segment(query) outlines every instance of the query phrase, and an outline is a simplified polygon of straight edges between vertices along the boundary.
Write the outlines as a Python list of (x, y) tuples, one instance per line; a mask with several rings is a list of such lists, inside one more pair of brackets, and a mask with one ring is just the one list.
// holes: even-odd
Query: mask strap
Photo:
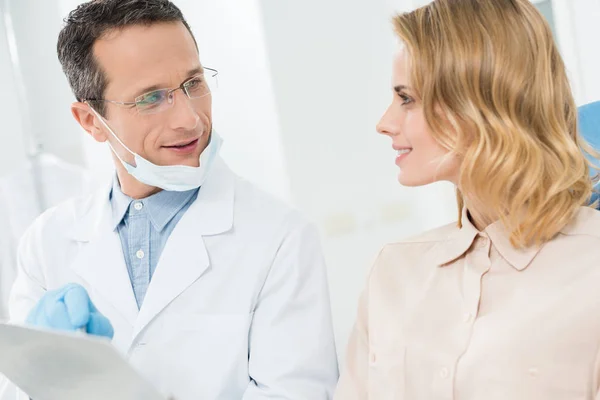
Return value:
[[(101, 115), (88, 103), (87, 103), (90, 108), (94, 114), (98, 117), (101, 122), (105, 127), (124, 149), (134, 156), (136, 156), (136, 154), (127, 147), (119, 138), (110, 127)], [(111, 149), (120, 161), (124, 162), (119, 156), (116, 152), (112, 145), (111, 145), (109, 141), (108, 144)]]
[(113, 154), (118, 158), (121, 163), (129, 165), (135, 168), (136, 166), (133, 165), (123, 160), (118, 154), (115, 150), (113, 146), (107, 140), (107, 143)]

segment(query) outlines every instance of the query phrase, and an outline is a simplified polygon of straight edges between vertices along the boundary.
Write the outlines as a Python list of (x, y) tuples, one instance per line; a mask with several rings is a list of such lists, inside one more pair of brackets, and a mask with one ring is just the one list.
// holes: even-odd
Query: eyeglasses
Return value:
[(171, 108), (174, 104), (176, 91), (181, 90), (190, 99), (199, 99), (211, 94), (211, 87), (217, 87), (217, 79), (218, 71), (210, 68), (205, 67), (203, 73), (193, 76), (182, 83), (179, 87), (171, 89), (169, 88), (155, 90), (141, 95), (135, 98), (133, 102), (124, 102), (102, 99), (86, 99), (85, 102), (106, 102), (120, 106), (131, 107), (135, 106), (139, 114), (156, 114)]

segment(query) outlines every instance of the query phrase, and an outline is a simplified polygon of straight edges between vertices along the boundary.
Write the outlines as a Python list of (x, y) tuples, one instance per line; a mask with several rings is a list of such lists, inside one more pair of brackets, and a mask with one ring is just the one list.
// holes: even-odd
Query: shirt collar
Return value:
[(461, 217), (462, 227), (441, 244), (441, 248), (435, 258), (436, 265), (445, 266), (464, 255), (471, 247), (478, 236), (488, 238), (503, 258), (514, 268), (521, 271), (528, 267), (542, 248), (539, 246), (532, 246), (525, 248), (515, 248), (510, 242), (510, 235), (506, 230), (501, 222), (497, 221), (489, 226), (482, 232), (477, 229), (471, 222), (468, 216), (468, 212), (465, 206)]
[(135, 200), (124, 194), (121, 190), (118, 179), (115, 175), (113, 182), (111, 193), (112, 219), (112, 226), (115, 230), (126, 216), (128, 211), (133, 205), (134, 201), (142, 203), (151, 222), (156, 230), (160, 232), (183, 208), (197, 197), (198, 189), (181, 192), (164, 190), (157, 193), (144, 199), (139, 200)]
[(112, 211), (112, 223), (111, 227), (115, 230), (124, 218), (133, 199), (126, 195), (122, 192), (120, 186), (117, 176), (114, 176), (110, 195), (110, 200)]

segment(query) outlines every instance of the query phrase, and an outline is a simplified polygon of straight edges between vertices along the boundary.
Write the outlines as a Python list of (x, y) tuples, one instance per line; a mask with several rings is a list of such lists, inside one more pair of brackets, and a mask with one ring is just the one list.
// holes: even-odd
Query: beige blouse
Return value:
[(553, 240), (541, 247), (518, 250), (512, 247), (501, 224), (497, 222), (480, 233), (463, 214), (461, 230), (454, 224), (427, 233), (417, 238), (385, 246), (375, 263), (360, 301), (357, 321), (349, 343), (345, 367), (335, 396), (335, 400), (501, 400), (555, 400), (600, 399), (600, 212), (589, 208), (580, 208), (574, 221)]

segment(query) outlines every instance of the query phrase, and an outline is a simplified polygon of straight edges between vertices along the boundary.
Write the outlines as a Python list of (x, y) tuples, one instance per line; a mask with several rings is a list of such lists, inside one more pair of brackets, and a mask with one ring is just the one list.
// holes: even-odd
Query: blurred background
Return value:
[[(219, 70), (219, 86), (214, 95), (214, 126), (226, 140), (222, 155), (235, 171), (276, 196), (298, 207), (320, 227), (329, 271), (335, 332), (341, 359), (354, 320), (358, 297), (369, 267), (382, 245), (455, 220), (456, 209), (453, 186), (441, 183), (424, 188), (404, 188), (397, 184), (395, 158), (389, 139), (376, 134), (375, 125), (391, 99), (390, 81), (392, 56), (398, 44), (391, 27), (392, 15), (429, 3), (422, 0), (234, 0), (218, 1), (176, 0), (197, 36), (202, 64)], [(10, 286), (16, 242), (28, 224), (44, 209), (111, 177), (113, 169), (108, 147), (96, 143), (83, 133), (70, 114), (69, 106), (74, 99), (56, 57), (56, 40), (64, 17), (79, 4), (80, 0), (0, 0), (0, 118), (0, 296), (5, 297)], [(550, 23), (566, 63), (578, 105), (600, 99), (600, 51), (596, 45), (600, 34), (600, 0), (546, 0), (534, 1)]]

